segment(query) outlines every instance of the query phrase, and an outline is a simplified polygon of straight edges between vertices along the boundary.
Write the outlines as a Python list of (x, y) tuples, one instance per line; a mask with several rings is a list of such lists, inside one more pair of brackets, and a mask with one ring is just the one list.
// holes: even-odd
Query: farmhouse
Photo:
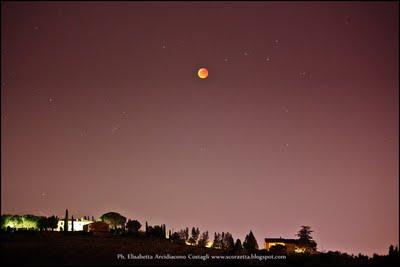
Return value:
[(268, 251), (272, 251), (275, 249), (283, 249), (288, 253), (311, 253), (315, 252), (315, 248), (314, 250), (309, 244), (306, 244), (298, 239), (286, 239), (279, 237), (281, 238), (265, 238), (264, 248)]
[[(76, 231), (82, 231), (84, 230), (83, 227), (88, 224), (93, 223), (93, 221), (92, 220), (88, 220), (84, 218), (80, 218), (78, 219), (74, 219), (73, 224), (73, 230)], [(64, 219), (60, 219), (58, 222), (57, 230), (59, 231), (63, 231), (64, 229)], [(72, 231), (72, 220), (70, 219), (68, 219), (68, 231)]]

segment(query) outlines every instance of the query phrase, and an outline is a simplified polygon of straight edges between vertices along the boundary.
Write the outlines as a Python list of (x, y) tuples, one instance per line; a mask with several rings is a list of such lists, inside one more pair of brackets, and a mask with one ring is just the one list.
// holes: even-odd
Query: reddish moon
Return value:
[(201, 79), (206, 79), (208, 76), (208, 70), (205, 68), (200, 68), (198, 71), (198, 77)]

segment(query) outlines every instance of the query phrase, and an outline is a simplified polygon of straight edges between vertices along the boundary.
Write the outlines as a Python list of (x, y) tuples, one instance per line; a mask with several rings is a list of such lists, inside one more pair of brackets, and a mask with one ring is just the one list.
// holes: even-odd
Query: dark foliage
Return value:
[(130, 220), (130, 218), (126, 224), (126, 227), (129, 233), (132, 233), (137, 234), (139, 231), (141, 227), (142, 226), (140, 222), (136, 220)]
[(247, 235), (246, 236), (244, 241), (243, 244), (244, 249), (248, 252), (254, 252), (258, 250), (258, 245), (253, 233), (250, 231), (251, 232)]

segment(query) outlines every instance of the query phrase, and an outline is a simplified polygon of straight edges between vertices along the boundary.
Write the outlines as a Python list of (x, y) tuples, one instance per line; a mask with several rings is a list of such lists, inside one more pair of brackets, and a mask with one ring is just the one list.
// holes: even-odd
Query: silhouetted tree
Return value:
[(147, 235), (148, 232), (148, 223), (146, 220), (145, 225), (145, 231)]
[(0, 216), (0, 225), (1, 229), (7, 229), (5, 228), (9, 226), (6, 225), (8, 219), (11, 218), (11, 215), (8, 215), (4, 214)]
[(38, 221), (37, 222), (37, 227), (38, 227), (40, 231), (44, 231), (47, 230), (48, 226), (48, 221), (46, 217), (40, 217)]
[(68, 230), (68, 209), (66, 209), (64, 221), (64, 232), (67, 232)]
[(52, 215), (52, 216), (48, 218), (48, 226), (53, 232), (55, 228), (56, 229), (58, 225), (58, 218), (56, 216)]
[(173, 232), (175, 233), (171, 233), (173, 234), (169, 236), (171, 237), (169, 238), (171, 242), (179, 244), (185, 244), (185, 240), (183, 239), (181, 234), (177, 232)]
[(162, 227), (162, 231), (163, 233), (162, 232), (163, 238), (166, 238), (166, 225), (165, 224), (161, 224), (163, 225), (160, 227)]
[(128, 230), (128, 232), (134, 233), (138, 233), (138, 232), (141, 227), (142, 226), (140, 222), (136, 220), (128, 220), (127, 224), (126, 225), (126, 226)]
[(71, 231), (74, 232), (74, 217), (72, 214), (71, 221)]
[(250, 233), (248, 235), (247, 234), (243, 243), (243, 247), (246, 251), (251, 252), (258, 250), (258, 245), (253, 233), (250, 230)]
[(234, 245), (233, 253), (234, 252), (236, 254), (238, 254), (242, 252), (243, 251), (243, 247), (240, 239), (237, 239)]
[(388, 254), (389, 256), (393, 256), (394, 254), (394, 246), (392, 245), (389, 246), (389, 250)]
[(212, 246), (212, 248), (218, 249), (222, 249), (222, 237), (220, 233), (216, 233), (215, 231), (214, 236), (214, 238)]
[(303, 225), (296, 235), (297, 236), (299, 237), (299, 240), (304, 241), (311, 241), (312, 239), (311, 233), (313, 232), (310, 226), (305, 226)]
[(178, 233), (180, 237), (180, 239), (184, 240), (185, 242), (188, 241), (189, 237), (188, 227), (186, 227), (186, 228), (179, 231)]
[(206, 232), (203, 232), (200, 237), (198, 241), (198, 246), (201, 247), (206, 247), (208, 243), (209, 239), (209, 235), (207, 230)]
[(188, 241), (189, 237), (189, 229), (190, 228), (186, 227), (183, 233), (184, 235), (185, 242), (186, 241)]
[(162, 226), (156, 225), (154, 226), (148, 226), (148, 232), (145, 234), (148, 236), (159, 238), (165, 238), (165, 236), (164, 231)]
[(389, 246), (389, 250), (388, 254), (389, 260), (393, 261), (394, 262), (399, 261), (400, 257), (399, 249), (397, 245), (395, 246), (391, 245)]
[(114, 229), (115, 230), (117, 230), (118, 227), (123, 228), (124, 228), (126, 221), (126, 217), (125, 217), (118, 213), (114, 212), (109, 212), (104, 214), (99, 218), (103, 221), (111, 225)]
[(305, 226), (303, 225), (296, 235), (297, 236), (299, 237), (299, 243), (311, 248), (312, 251), (315, 251), (317, 246), (317, 244), (313, 239), (311, 235), (312, 231), (310, 226)]
[(224, 249), (228, 252), (233, 252), (234, 246), (234, 240), (232, 236), (228, 231), (227, 233), (225, 233), (222, 240), (223, 248)]
[(192, 227), (191, 233), (191, 237), (188, 240), (188, 241), (191, 245), (195, 245), (196, 244), (200, 234), (200, 232), (198, 228)]
[(93, 215), (92, 217), (92, 221), (95, 221), (95, 219)]

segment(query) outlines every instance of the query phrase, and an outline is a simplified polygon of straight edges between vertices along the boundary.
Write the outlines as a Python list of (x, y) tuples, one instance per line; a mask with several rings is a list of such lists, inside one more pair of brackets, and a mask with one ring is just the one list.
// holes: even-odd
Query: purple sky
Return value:
[[(301, 225), (311, 225), (319, 250), (338, 250), (350, 253), (387, 253), (389, 244), (398, 244), (398, 134), (399, 90), (398, 77), (398, 6), (397, 2), (379, 3), (276, 3), (272, 2), (236, 3), (109, 3), (2, 3), (1, 56), (1, 137), (2, 213), (49, 215), (63, 215), (66, 207), (75, 217), (82, 215), (98, 216), (109, 211), (117, 211), (128, 217), (152, 224), (164, 223), (175, 231), (187, 226), (198, 226), (201, 230), (228, 231), (241, 240), (252, 229), (260, 245), (265, 237), (293, 237)], [(208, 67), (209, 77), (202, 81), (195, 75), (199, 67)]]

